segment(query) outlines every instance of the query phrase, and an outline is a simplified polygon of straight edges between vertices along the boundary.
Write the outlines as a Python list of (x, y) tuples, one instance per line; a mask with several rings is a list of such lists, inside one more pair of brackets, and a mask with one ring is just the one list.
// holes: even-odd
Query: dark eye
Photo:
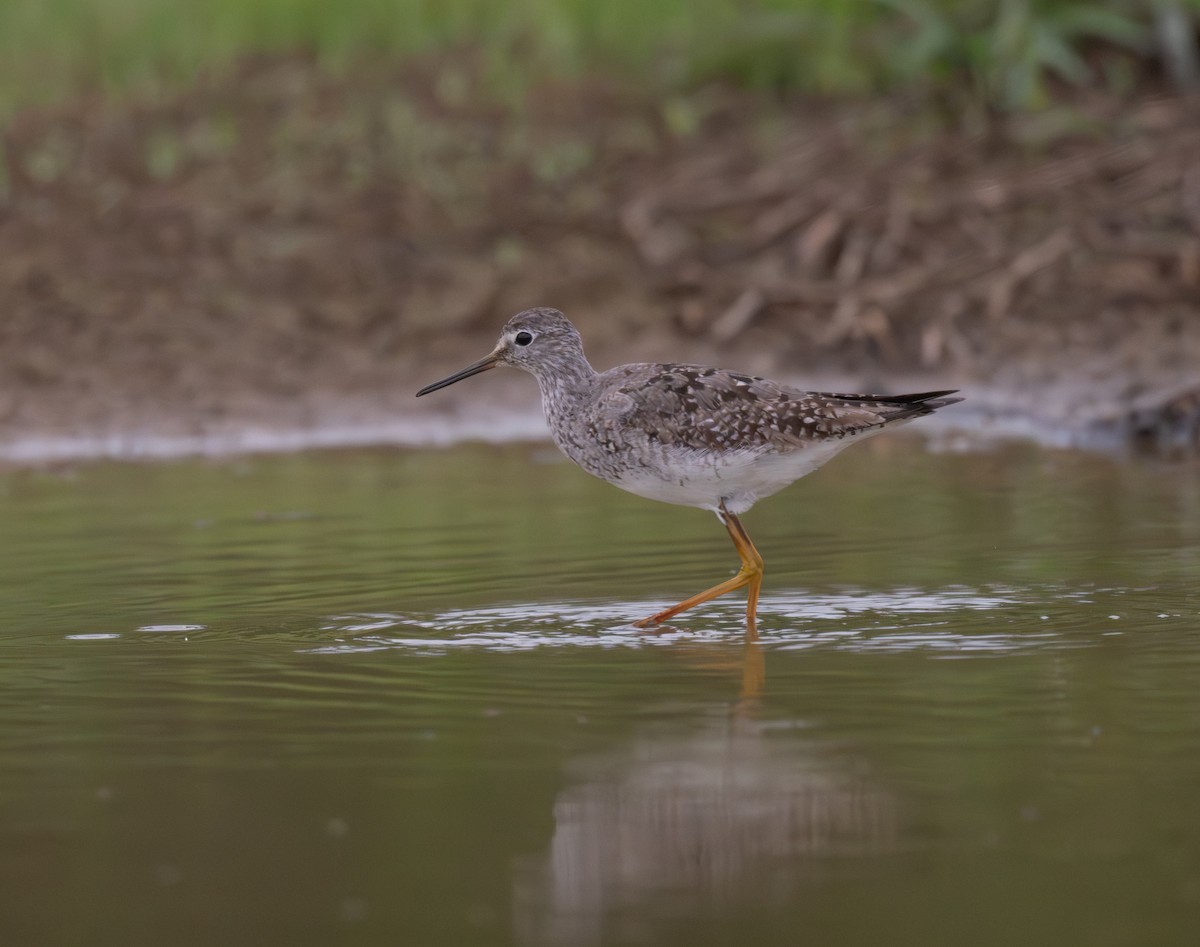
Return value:
[(527, 331), (521, 331), (516, 334), (514, 341), (519, 346), (528, 346), (533, 340), (533, 334)]

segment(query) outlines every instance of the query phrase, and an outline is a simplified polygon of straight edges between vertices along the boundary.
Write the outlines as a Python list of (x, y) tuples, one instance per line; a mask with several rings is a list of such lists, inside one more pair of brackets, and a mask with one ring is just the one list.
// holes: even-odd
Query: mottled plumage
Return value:
[[(550, 432), (561, 451), (586, 471), (640, 496), (713, 510), (726, 523), (743, 559), (744, 573), (757, 554), (736, 517), (757, 502), (816, 469), (850, 443), (958, 401), (950, 390), (895, 396), (807, 392), (769, 380), (727, 370), (680, 364), (627, 364), (598, 374), (585, 359), (580, 334), (558, 310), (541, 308), (524, 311), (509, 320), (493, 353), (462, 371), (420, 390), (419, 396), (503, 363), (521, 368), (536, 376)], [(748, 628), (754, 624), (752, 600), (748, 615)]]

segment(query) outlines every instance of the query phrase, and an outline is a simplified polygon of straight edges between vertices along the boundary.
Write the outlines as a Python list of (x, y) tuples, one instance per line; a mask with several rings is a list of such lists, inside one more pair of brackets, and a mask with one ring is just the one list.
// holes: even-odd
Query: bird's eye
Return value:
[(514, 340), (517, 346), (527, 346), (532, 342), (534, 337), (533, 334), (527, 331), (521, 331), (516, 334)]

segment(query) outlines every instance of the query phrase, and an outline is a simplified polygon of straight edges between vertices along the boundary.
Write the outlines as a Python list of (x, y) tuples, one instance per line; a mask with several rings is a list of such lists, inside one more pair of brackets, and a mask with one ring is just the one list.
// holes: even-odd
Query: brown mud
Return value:
[(0, 187), (0, 444), (54, 435), (191, 435), (244, 429), (314, 430), (440, 413), (460, 400), (526, 404), (533, 386), (491, 381), (487, 393), (448, 392), (435, 405), (411, 400), (416, 387), (486, 352), (507, 315), (532, 305), (555, 305), (577, 320), (596, 365), (658, 358), (712, 362), (797, 381), (863, 388), (964, 386), (979, 410), (1080, 431), (1102, 427), (1152, 440), (1189, 441), (1200, 429), (1200, 102), (1168, 97), (1082, 100), (972, 133), (949, 130), (926, 110), (900, 102), (779, 104), (718, 89), (663, 103), (595, 84), (536, 90), (520, 108), (505, 108), (472, 68), (452, 63), (333, 79), (302, 60), (249, 63), (237, 77), (151, 102), (113, 104), (97, 99), (17, 115), (4, 129)]

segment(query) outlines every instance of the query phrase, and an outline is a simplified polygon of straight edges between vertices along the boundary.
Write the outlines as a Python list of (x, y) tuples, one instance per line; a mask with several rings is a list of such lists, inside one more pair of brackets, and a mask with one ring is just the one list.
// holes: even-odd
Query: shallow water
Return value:
[(1133, 462), (1028, 448), (971, 454), (927, 453), (916, 439), (870, 441), (744, 517), (768, 564), (757, 648), (742, 643), (740, 598), (719, 600), (650, 635), (627, 623), (730, 574), (737, 558), (715, 517), (628, 496), (580, 473), (544, 446), (330, 453), (163, 465), (100, 465), (0, 476), (0, 942), (7, 944), (1114, 944), (1194, 944), (1200, 921), (1200, 471), (1194, 463)]

